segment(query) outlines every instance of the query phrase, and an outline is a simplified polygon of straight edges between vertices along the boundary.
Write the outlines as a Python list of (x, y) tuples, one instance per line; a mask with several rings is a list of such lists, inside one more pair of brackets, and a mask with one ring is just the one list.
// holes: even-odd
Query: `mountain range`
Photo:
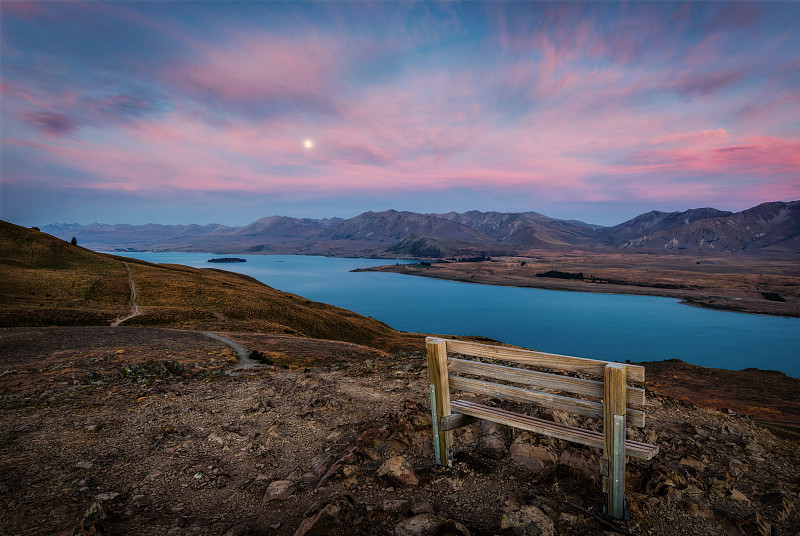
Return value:
[(535, 249), (584, 248), (625, 251), (636, 250), (728, 252), (742, 251), (763, 253), (800, 254), (800, 201), (767, 203), (736, 213), (709, 208), (700, 208), (677, 212), (651, 211), (617, 225), (609, 227), (553, 218), (533, 212), (509, 213), (472, 211), (461, 213), (425, 214), (403, 211), (366, 212), (349, 219), (333, 218), (315, 219), (274, 216), (263, 218), (243, 227), (230, 227), (218, 224), (202, 225), (161, 225), (55, 224), (42, 227), (42, 231), (67, 240), (75, 237), (79, 244), (92, 249), (110, 251), (190, 251), (240, 253), (314, 254), (319, 255), (435, 258), (470, 255), (506, 255), (523, 254)]

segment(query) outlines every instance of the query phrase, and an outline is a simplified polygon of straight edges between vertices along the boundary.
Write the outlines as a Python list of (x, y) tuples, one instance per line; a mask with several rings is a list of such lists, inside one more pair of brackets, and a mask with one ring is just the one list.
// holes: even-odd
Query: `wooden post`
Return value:
[(626, 365), (617, 363), (610, 363), (605, 366), (604, 373), (604, 450), (603, 455), (605, 468), (603, 482), (603, 490), (606, 495), (606, 515), (616, 519), (624, 519), (626, 514), (624, 490), (625, 472), (626, 432), (625, 423), (627, 397), (626, 390)]
[(444, 430), (442, 426), (442, 418), (451, 415), (447, 361), (446, 343), (443, 339), (427, 338), (426, 342), (428, 359), (429, 382), (433, 428), (433, 439), (436, 464), (452, 467), (452, 461), (450, 449), (452, 442), (452, 431)]

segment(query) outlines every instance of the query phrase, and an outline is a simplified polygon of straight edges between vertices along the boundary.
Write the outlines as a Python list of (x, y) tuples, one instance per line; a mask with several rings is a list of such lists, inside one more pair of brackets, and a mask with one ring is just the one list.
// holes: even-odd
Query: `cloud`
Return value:
[(79, 129), (79, 125), (77, 120), (70, 116), (53, 112), (41, 111), (37, 112), (30, 112), (23, 114), (23, 118), (31, 127), (48, 135), (61, 136), (67, 136), (76, 133)]
[(265, 116), (297, 112), (332, 114), (337, 108), (335, 94), (340, 78), (340, 65), (344, 55), (338, 42), (314, 37), (290, 38), (263, 33), (232, 38), (219, 46), (205, 46), (195, 51), (197, 57), (188, 61), (178, 68), (171, 67), (160, 75), (186, 94), (203, 101), (209, 101), (220, 107), (240, 110)]
[[(747, 139), (735, 144), (711, 148), (697, 148), (690, 146), (667, 150), (642, 151), (629, 154), (615, 167), (615, 173), (624, 176), (638, 176), (645, 177), (655, 173), (677, 178), (705, 176), (718, 180), (745, 179), (767, 183), (774, 179), (780, 180), (780, 175), (790, 174), (796, 177), (800, 172), (800, 140), (788, 138), (760, 137)], [(800, 183), (796, 193), (800, 196)]]
[(28, 0), (18, 1), (5, 0), (0, 6), (0, 8), (5, 16), (13, 16), (21, 18), (32, 18), (46, 15), (46, 11), (42, 5)]
[(722, 128), (705, 130), (698, 132), (686, 134), (672, 134), (655, 139), (649, 142), (652, 144), (677, 143), (690, 142), (698, 142), (723, 138), (728, 138), (729, 134)]
[(715, 12), (711, 13), (711, 20), (706, 24), (704, 29), (709, 32), (730, 31), (740, 31), (746, 28), (756, 26), (764, 11), (764, 7), (758, 3), (754, 2), (736, 2), (734, 3), (720, 3), (721, 7)]
[(669, 87), (686, 98), (690, 98), (698, 96), (704, 96), (719, 92), (730, 87), (743, 79), (745, 75), (743, 72), (730, 70), (722, 70), (713, 72), (692, 73), (682, 76)]
[(135, 117), (143, 117), (155, 113), (164, 109), (166, 105), (164, 97), (156, 94), (143, 88), (137, 88), (125, 93), (121, 93), (109, 95), (91, 101), (91, 105), (102, 113), (112, 116)]
[[(473, 192), (477, 208), (487, 191), (512, 202), (655, 200), (661, 195), (694, 203), (692, 195), (713, 196), (713, 192), (744, 191), (758, 183), (768, 192), (800, 192), (786, 177), (797, 171), (793, 133), (797, 117), (797, 39), (786, 17), (775, 17), (792, 7), (767, 5), (752, 24), (753, 34), (783, 36), (769, 41), (736, 30), (747, 18), (735, 9), (713, 27), (707, 24), (721, 8), (710, 4), (497, 4), (431, 6), (406, 4), (333, 5), (245, 3), (235, 9), (203, 3), (66, 4), (43, 4), (50, 16), (32, 19), (15, 16), (4, 20), (2, 130), (4, 163), (4, 180), (16, 185), (35, 176), (38, 182), (108, 192), (160, 192), (178, 199), (229, 192), (296, 200), (305, 195), (411, 199), (431, 193)], [(312, 151), (301, 146), (306, 137), (315, 140)]]

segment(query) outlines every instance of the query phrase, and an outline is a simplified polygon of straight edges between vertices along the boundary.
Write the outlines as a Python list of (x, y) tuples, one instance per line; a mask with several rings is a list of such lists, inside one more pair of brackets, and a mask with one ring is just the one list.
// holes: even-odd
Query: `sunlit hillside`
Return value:
[(0, 326), (55, 325), (107, 325), (130, 312), (131, 300), (127, 263), (137, 290), (137, 302), (142, 314), (126, 321), (124, 325), (166, 325), (191, 329), (260, 330), (360, 343), (387, 349), (415, 344), (418, 338), (403, 334), (376, 320), (342, 309), (276, 290), (246, 276), (215, 269), (198, 269), (175, 265), (159, 265), (90, 251), (35, 230), (25, 228), (6, 222), (0, 222), (0, 262), (3, 266), (3, 276), (0, 280)]

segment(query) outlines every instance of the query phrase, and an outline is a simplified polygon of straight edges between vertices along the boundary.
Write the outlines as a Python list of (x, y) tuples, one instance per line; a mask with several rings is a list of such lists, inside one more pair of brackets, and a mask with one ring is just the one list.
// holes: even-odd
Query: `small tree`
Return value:
[(72, 245), (77, 245), (77, 241), (76, 237), (72, 237), (71, 242)]

